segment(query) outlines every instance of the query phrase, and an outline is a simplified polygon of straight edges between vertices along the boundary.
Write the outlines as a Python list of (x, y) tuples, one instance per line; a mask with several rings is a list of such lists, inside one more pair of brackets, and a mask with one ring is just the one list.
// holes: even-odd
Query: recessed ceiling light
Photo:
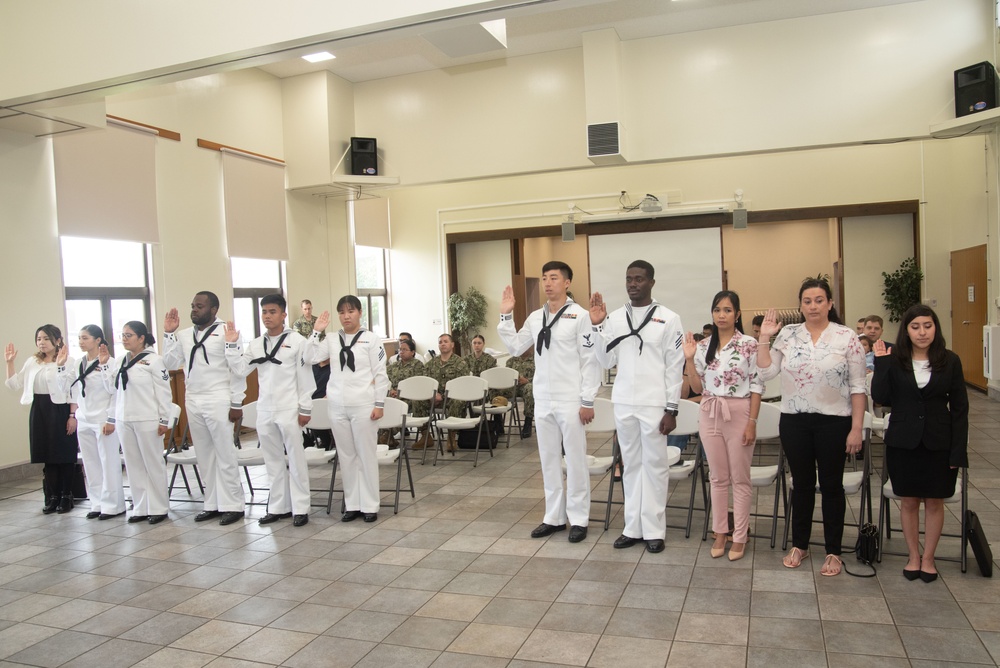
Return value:
[(325, 52), (320, 52), (303, 56), (301, 57), (305, 60), (311, 63), (316, 63), (334, 59), (337, 57), (328, 52), (324, 51)]

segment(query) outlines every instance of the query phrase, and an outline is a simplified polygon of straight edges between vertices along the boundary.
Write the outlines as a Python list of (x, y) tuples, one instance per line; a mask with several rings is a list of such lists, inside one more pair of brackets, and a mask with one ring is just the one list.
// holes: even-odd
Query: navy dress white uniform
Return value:
[(612, 392), (617, 430), (623, 463), (624, 510), (625, 524), (623, 535), (634, 539), (661, 540), (665, 538), (665, 509), (668, 492), (669, 466), (667, 462), (667, 437), (658, 431), (665, 411), (676, 411), (679, 403), (685, 360), (682, 347), (683, 331), (679, 316), (654, 300), (648, 307), (637, 307), (629, 303), (609, 314), (603, 323), (592, 327), (597, 340), (597, 357), (604, 368), (618, 367)]
[(308, 515), (310, 508), (309, 476), (298, 415), (310, 417), (315, 387), (312, 365), (304, 362), (306, 339), (289, 327), (277, 336), (264, 335), (250, 342), (244, 351), (241, 342), (226, 344), (226, 355), (234, 372), (244, 377), (257, 369), (259, 389), (256, 428), (270, 483), (268, 512), (274, 514)]
[[(586, 432), (578, 414), (581, 408), (592, 408), (600, 383), (600, 369), (595, 353), (589, 312), (568, 298), (565, 306), (556, 313), (550, 313), (548, 303), (529, 315), (520, 331), (515, 330), (512, 314), (501, 314), (498, 332), (511, 355), (517, 357), (534, 345), (536, 349), (533, 385), (535, 406), (534, 412), (546, 503), (546, 509), (543, 523), (554, 526), (565, 525), (588, 527), (590, 507), (590, 481), (586, 458)], [(562, 471), (563, 449), (566, 461), (566, 485), (564, 490)]]
[(229, 409), (241, 409), (245, 393), (245, 378), (231, 370), (225, 353), (224, 322), (218, 319), (205, 330), (199, 331), (194, 327), (171, 333), (165, 333), (163, 359), (168, 369), (183, 369), (185, 373), (185, 401), (188, 422), (198, 463), (205, 486), (204, 511), (244, 512), (244, 495), (240, 480), (237, 456), (233, 441), (234, 428), (229, 419)]
[(109, 515), (117, 515), (125, 512), (125, 502), (119, 440), (115, 433), (103, 434), (105, 424), (115, 425), (115, 398), (112, 384), (110, 392), (103, 379), (109, 369), (117, 369), (117, 361), (112, 357), (103, 365), (98, 359), (90, 360), (85, 358), (75, 363), (57, 368), (57, 378), (64, 391), (70, 396), (70, 402), (76, 405), (77, 435), (86, 475), (88, 497), (91, 504), (91, 511)]
[(380, 505), (377, 453), (377, 422), (370, 418), (374, 408), (383, 408), (390, 385), (386, 371), (386, 354), (380, 338), (363, 328), (349, 336), (342, 330), (320, 342), (318, 332), (314, 332), (307, 343), (306, 364), (315, 364), (330, 358), (331, 373), (327, 389), (327, 403), (343, 479), (345, 510), (368, 514), (377, 513)]
[(169, 426), (172, 407), (169, 374), (162, 358), (150, 348), (134, 356), (128, 354), (114, 366), (108, 366), (103, 374), (106, 390), (115, 392), (115, 429), (124, 455), (133, 501), (133, 516), (160, 516), (168, 514), (168, 489), (163, 437), (157, 433), (160, 426)]

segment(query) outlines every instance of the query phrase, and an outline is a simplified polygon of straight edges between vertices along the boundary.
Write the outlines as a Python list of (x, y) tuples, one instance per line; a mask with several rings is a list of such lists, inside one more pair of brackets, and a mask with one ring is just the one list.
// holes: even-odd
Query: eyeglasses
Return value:
[(123, 332), (121, 336), (122, 340), (127, 340), (135, 337), (137, 336), (133, 333), (129, 333)]

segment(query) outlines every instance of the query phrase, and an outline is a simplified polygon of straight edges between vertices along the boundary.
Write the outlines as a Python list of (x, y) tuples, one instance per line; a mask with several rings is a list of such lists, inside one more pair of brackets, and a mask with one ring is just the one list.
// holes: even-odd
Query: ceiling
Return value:
[[(613, 27), (623, 41), (738, 25), (780, 20), (920, 1), (915, 0), (555, 0), (426, 25), (414, 26), (314, 45), (306, 50), (297, 49), (295, 55), (258, 68), (280, 78), (327, 70), (351, 82), (360, 82), (475, 63), (581, 47), (581, 33)], [(448, 26), (469, 25), (496, 18), (506, 18), (507, 48), (456, 58), (449, 57), (421, 36)], [(336, 60), (310, 64), (299, 55), (324, 50), (334, 53)]]

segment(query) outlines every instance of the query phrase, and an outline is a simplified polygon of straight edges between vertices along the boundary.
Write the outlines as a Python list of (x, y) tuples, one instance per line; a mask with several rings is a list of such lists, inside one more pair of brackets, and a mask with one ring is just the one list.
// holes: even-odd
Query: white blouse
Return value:
[(916, 360), (912, 360), (912, 365), (917, 386), (921, 389), (925, 387), (929, 382), (931, 378), (931, 371), (930, 362), (926, 360), (920, 361)]
[(852, 416), (851, 394), (866, 394), (866, 368), (864, 351), (855, 330), (830, 322), (815, 344), (804, 324), (787, 325), (780, 331), (771, 347), (771, 366), (759, 369), (761, 378), (765, 382), (781, 374), (782, 413), (813, 413), (842, 416)]
[(699, 342), (694, 359), (695, 368), (702, 382), (702, 395), (709, 395), (742, 398), (748, 398), (752, 393), (763, 394), (764, 386), (759, 376), (756, 359), (758, 341), (737, 331), (729, 342), (716, 352), (715, 357), (711, 363), (706, 362), (710, 339), (705, 339)]

